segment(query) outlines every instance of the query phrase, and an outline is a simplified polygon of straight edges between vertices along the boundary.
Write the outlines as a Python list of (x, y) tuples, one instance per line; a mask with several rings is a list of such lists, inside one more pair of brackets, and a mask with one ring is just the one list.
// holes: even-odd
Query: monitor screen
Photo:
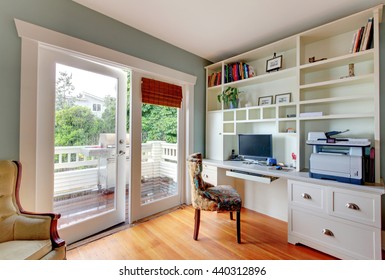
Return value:
[(267, 158), (272, 157), (273, 150), (272, 143), (272, 134), (238, 134), (238, 141), (239, 155), (246, 159), (261, 160), (267, 160)]

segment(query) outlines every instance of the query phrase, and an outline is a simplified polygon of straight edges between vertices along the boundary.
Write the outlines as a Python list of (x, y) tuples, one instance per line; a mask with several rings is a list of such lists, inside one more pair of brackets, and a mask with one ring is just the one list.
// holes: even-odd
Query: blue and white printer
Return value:
[(355, 184), (364, 184), (364, 162), (365, 148), (370, 146), (371, 142), (367, 139), (341, 138), (335, 138), (331, 136), (345, 132), (337, 131), (326, 132), (328, 133), (318, 132), (309, 132), (306, 143), (313, 146), (313, 150), (310, 159), (310, 178), (326, 179)]

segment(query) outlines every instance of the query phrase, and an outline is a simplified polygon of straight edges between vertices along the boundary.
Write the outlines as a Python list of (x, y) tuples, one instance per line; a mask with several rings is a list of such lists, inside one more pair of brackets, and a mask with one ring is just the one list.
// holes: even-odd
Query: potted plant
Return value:
[(224, 105), (231, 109), (236, 108), (238, 107), (239, 99), (239, 93), (238, 88), (228, 87), (225, 90), (217, 96), (218, 101), (224, 103)]

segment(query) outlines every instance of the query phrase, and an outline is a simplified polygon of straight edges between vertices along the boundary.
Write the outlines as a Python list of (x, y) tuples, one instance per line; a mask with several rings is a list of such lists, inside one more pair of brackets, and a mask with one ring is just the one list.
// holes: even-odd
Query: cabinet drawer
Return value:
[(203, 165), (202, 176), (203, 180), (208, 183), (215, 185), (217, 185), (217, 167), (215, 167), (208, 165)]
[(380, 208), (380, 200), (377, 196), (373, 196), (369, 194), (363, 193), (358, 193), (351, 191), (333, 189), (331, 192), (331, 201), (330, 214), (334, 216), (343, 218), (362, 223), (378, 227), (382, 226), (381, 225), (381, 219), (378, 215), (381, 213)]
[(208, 171), (208, 170), (210, 171), (217, 172), (217, 167), (212, 165), (206, 164), (204, 162), (203, 167), (203, 171)]
[(289, 194), (289, 199), (291, 204), (300, 206), (308, 208), (317, 211), (326, 212), (325, 203), (325, 189), (321, 186), (296, 181), (292, 181), (288, 180)]
[[(335, 254), (338, 258), (367, 259), (377, 259), (381, 257), (380, 229), (368, 226), (356, 226), (351, 223), (345, 223), (332, 219), (328, 219), (305, 212), (293, 209), (292, 209), (291, 234), (293, 234), (300, 238), (303, 242), (299, 242), (307, 245), (307, 240), (312, 245), (316, 244), (323, 248), (327, 248), (331, 254)], [(336, 254), (332, 252), (338, 252)]]

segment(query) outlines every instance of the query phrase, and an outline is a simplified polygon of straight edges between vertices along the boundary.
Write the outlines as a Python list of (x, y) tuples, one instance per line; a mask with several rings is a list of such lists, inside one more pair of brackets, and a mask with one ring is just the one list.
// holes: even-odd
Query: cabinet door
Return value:
[(207, 112), (206, 121), (206, 157), (210, 159), (223, 160), (223, 144), (222, 121), (222, 111), (216, 112)]

